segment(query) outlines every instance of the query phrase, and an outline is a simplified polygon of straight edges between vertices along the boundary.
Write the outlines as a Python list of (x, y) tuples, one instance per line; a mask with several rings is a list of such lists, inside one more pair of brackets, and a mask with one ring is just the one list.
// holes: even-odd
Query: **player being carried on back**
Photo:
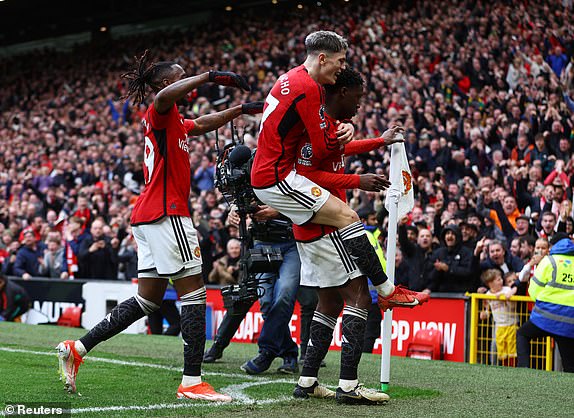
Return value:
[[(258, 146), (251, 173), (252, 185), (258, 198), (292, 220), (294, 224), (302, 225), (308, 222), (335, 227), (339, 232), (340, 246), (345, 249), (360, 271), (369, 277), (377, 290), (380, 305), (384, 309), (395, 307), (413, 307), (427, 300), (427, 295), (395, 286), (388, 279), (357, 215), (345, 202), (334, 196), (327, 190), (295, 171), (294, 167), (298, 154), (298, 144), (307, 137), (314, 156), (319, 159), (352, 139), (354, 128), (349, 124), (340, 124), (337, 130), (329, 129), (329, 122), (325, 116), (323, 85), (335, 84), (337, 77), (345, 67), (347, 41), (336, 33), (327, 31), (316, 31), (307, 36), (305, 40), (307, 55), (305, 62), (280, 77), (267, 97), (258, 140)], [(370, 190), (383, 190), (388, 183), (383, 176), (373, 175), (368, 179)]]
[[(354, 404), (377, 404), (387, 402), (389, 398), (387, 394), (366, 388), (359, 384), (357, 370), (361, 357), (368, 312), (371, 302), (367, 278), (359, 269), (342, 244), (340, 231), (330, 226), (307, 223), (300, 226), (294, 225), (294, 232), (302, 264), (300, 285), (318, 288), (319, 302), (313, 318), (310, 339), (300, 379), (294, 391), (294, 397), (335, 397), (339, 403)], [(401, 141), (394, 137), (403, 129), (396, 126), (386, 131), (380, 138), (353, 141), (341, 147), (337, 146), (329, 150), (317, 150), (311, 143), (304, 140), (299, 144), (296, 171), (323, 187), (342, 201), (346, 201), (345, 190), (356, 188), (370, 191), (379, 189), (378, 178), (375, 174), (352, 175), (344, 174), (344, 156), (363, 153)], [(326, 105), (325, 120), (328, 131), (335, 133), (340, 120), (348, 120), (356, 114), (363, 91), (363, 79), (359, 73), (348, 68), (341, 71), (335, 84), (326, 86)], [(338, 318), (343, 309), (342, 329), (343, 333), (341, 356), (340, 380), (336, 393), (318, 384), (317, 378), (320, 365), (328, 350)], [(419, 303), (425, 302), (428, 298), (422, 297)], [(389, 182), (385, 180), (384, 186), (388, 186)]]

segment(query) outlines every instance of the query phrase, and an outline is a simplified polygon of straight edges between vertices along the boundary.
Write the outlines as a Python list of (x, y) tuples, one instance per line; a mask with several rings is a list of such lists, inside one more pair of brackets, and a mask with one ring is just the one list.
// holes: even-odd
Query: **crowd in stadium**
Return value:
[[(111, 39), (80, 46), (68, 53), (48, 51), (5, 59), (0, 63), (2, 74), (0, 136), (3, 145), (0, 160), (0, 255), (4, 274), (22, 277), (129, 279), (137, 276), (136, 248), (129, 224), (130, 210), (143, 186), (141, 120), (145, 106), (136, 107), (121, 99), (128, 86), (119, 76), (127, 70), (129, 58), (150, 47), (156, 59), (176, 59), (190, 75), (215, 68), (245, 75), (251, 87), (251, 93), (214, 85), (198, 88), (181, 112), (191, 118), (246, 101), (263, 100), (278, 76), (304, 60), (303, 37), (313, 29), (332, 29), (349, 38), (348, 63), (366, 79), (366, 94), (354, 122), (356, 139), (377, 137), (392, 124), (404, 125), (407, 150), (415, 183), (416, 208), (400, 224), (396, 279), (417, 291), (463, 292), (481, 289), (480, 272), (493, 267), (516, 273), (537, 263), (534, 252), (537, 238), (549, 239), (559, 230), (574, 236), (572, 209), (574, 117), (574, 27), (570, 10), (547, 0), (534, 3), (450, 0), (446, 2), (416, 2), (411, 9), (383, 2), (349, 3), (344, 14), (326, 5), (277, 19), (267, 17), (272, 10), (240, 20), (222, 16), (218, 22), (184, 32), (151, 33), (126, 39)], [(228, 283), (236, 278), (237, 246), (237, 229), (226, 222), (228, 206), (214, 186), (214, 166), (217, 140), (221, 147), (231, 141), (232, 130), (226, 126), (215, 132), (189, 139), (193, 197), (190, 202), (203, 256), (205, 281)], [(383, 194), (355, 190), (349, 194), (349, 203), (366, 222), (377, 223), (384, 239), (387, 219)], [(345, 160), (347, 173), (387, 173), (390, 153), (382, 149)], [(236, 120), (237, 131), (249, 147), (256, 147), (259, 118), (245, 115)]]

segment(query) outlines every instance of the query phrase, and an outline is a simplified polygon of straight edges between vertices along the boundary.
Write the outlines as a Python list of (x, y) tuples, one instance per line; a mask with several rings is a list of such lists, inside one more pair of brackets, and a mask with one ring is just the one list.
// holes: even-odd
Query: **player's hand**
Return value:
[(266, 221), (272, 219), (278, 218), (281, 214), (276, 210), (266, 205), (262, 206), (260, 206), (260, 209), (251, 216), (257, 221)]
[(354, 127), (352, 124), (348, 123), (342, 123), (338, 126), (337, 131), (337, 135), (338, 141), (340, 145), (344, 145), (348, 143), (353, 139), (354, 133)]
[(250, 91), (250, 88), (247, 82), (243, 77), (231, 72), (209, 70), (209, 81), (222, 86), (238, 87), (245, 91)]
[(261, 102), (253, 102), (242, 104), (242, 114), (255, 115), (263, 112), (264, 102), (259, 101)]
[(359, 189), (366, 191), (379, 191), (387, 189), (391, 184), (389, 180), (383, 175), (378, 175), (370, 173), (360, 175), (360, 180)]
[(403, 143), (405, 142), (403, 134), (404, 130), (401, 126), (394, 126), (386, 131), (381, 136), (384, 140), (385, 146), (391, 145), (395, 143)]

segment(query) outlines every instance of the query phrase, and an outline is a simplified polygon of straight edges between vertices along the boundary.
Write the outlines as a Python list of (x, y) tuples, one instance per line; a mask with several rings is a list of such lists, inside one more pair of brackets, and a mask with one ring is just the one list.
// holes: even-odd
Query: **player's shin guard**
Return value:
[(99, 323), (80, 339), (80, 340), (88, 353), (95, 345), (110, 338), (124, 330), (133, 323), (144, 316), (154, 311), (159, 309), (159, 306), (152, 302), (143, 298), (139, 295), (128, 299), (113, 308), (111, 312)]
[(369, 278), (375, 286), (380, 285), (388, 279), (383, 269), (380, 261), (366, 234), (363, 224), (358, 221), (339, 230), (341, 239), (345, 248), (361, 272)]
[(337, 322), (337, 318), (331, 317), (316, 311), (315, 311), (310, 329), (310, 337), (308, 342), (304, 364), (301, 374), (302, 377), (317, 377), (321, 362), (327, 353), (333, 336), (333, 331)]
[(362, 348), (364, 340), (368, 310), (350, 306), (346, 306), (343, 312), (342, 325), (343, 339), (342, 337), (341, 359), (340, 380), (353, 381), (357, 379), (357, 370), (362, 354)]
[(195, 376), (199, 377), (201, 373), (201, 364), (205, 347), (206, 335), (205, 331), (206, 327), (206, 287), (202, 287), (181, 297), (181, 331), (184, 344), (184, 365), (183, 376)]

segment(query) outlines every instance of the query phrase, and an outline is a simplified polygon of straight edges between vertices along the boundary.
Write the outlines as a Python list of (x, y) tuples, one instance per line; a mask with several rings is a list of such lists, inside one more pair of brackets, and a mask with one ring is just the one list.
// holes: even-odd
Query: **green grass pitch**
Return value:
[[(540, 417), (572, 417), (572, 390), (574, 386), (574, 375), (570, 374), (436, 361), (428, 361), (392, 357), (390, 403), (384, 406), (342, 406), (327, 400), (295, 400), (290, 397), (297, 378), (278, 374), (279, 359), (265, 374), (253, 377), (245, 374), (238, 367), (247, 359), (257, 354), (257, 346), (250, 344), (234, 344), (227, 349), (221, 362), (203, 366), (204, 378), (216, 388), (233, 395), (237, 401), (224, 405), (215, 405), (204, 402), (178, 401), (174, 397), (181, 378), (182, 344), (180, 338), (142, 335), (120, 335), (98, 346), (86, 359), (79, 372), (77, 383), (81, 396), (67, 394), (58, 380), (57, 361), (54, 348), (60, 340), (79, 338), (85, 330), (48, 326), (33, 326), (0, 322), (0, 411), (6, 402), (69, 402), (73, 417), (166, 417), (170, 416), (249, 417), (380, 417), (474, 417), (478, 416), (509, 417), (519, 416)], [(361, 381), (373, 388), (379, 388), (380, 358), (374, 355), (363, 355), (359, 373)], [(320, 370), (320, 382), (330, 386), (337, 385), (339, 352), (330, 352), (326, 359), (327, 367)]]

